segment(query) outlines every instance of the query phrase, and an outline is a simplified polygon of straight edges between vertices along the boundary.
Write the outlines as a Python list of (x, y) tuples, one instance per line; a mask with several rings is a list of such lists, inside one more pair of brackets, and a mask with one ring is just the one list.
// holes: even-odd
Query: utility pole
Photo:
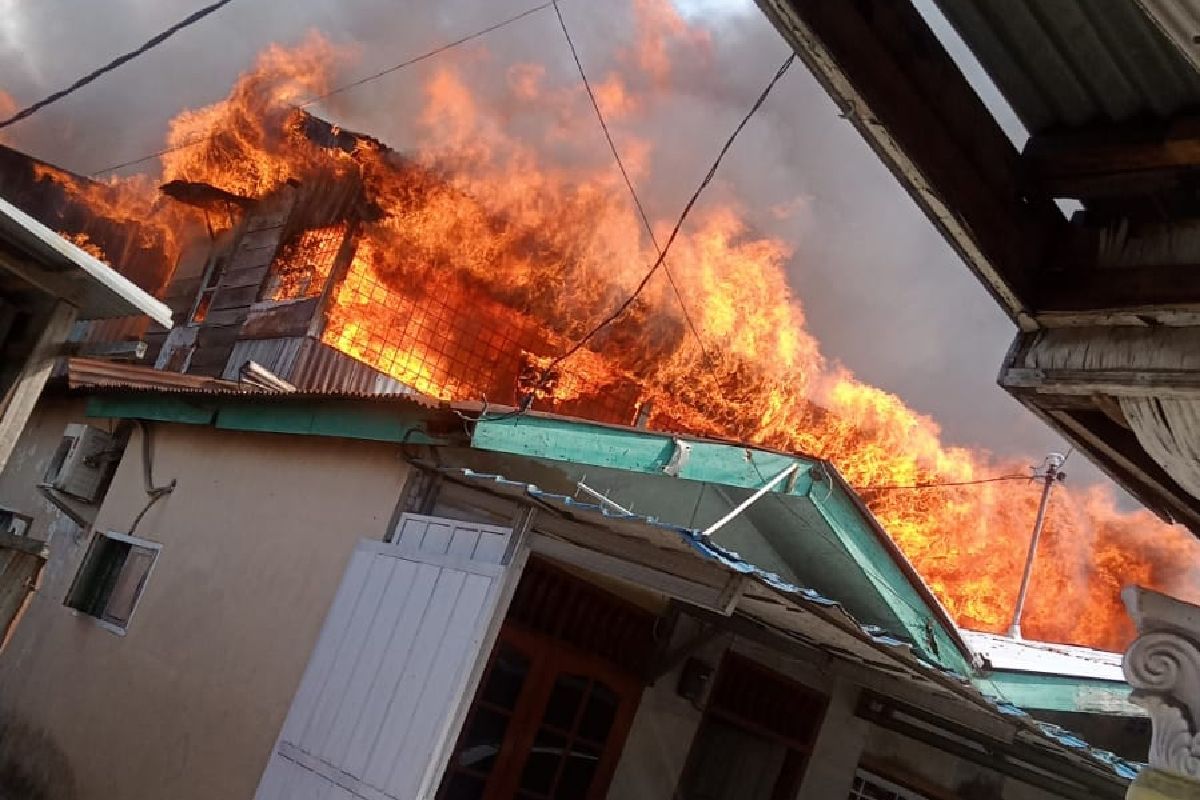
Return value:
[(1020, 641), (1022, 637), (1020, 624), (1027, 596), (1034, 563), (1039, 542), (1042, 532), (1049, 499), (1054, 483), (1063, 480), (1066, 474), (1060, 470), (1066, 460), (1060, 453), (1050, 453), (1043, 462), (1041, 474), (1035, 473), (1034, 478), (1042, 478), (1044, 484), (1034, 525), (1031, 540), (1009, 633), (1009, 637)]

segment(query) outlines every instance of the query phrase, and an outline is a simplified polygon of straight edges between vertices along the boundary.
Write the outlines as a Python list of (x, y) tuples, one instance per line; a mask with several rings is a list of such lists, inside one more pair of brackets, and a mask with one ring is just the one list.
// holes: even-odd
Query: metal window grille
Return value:
[[(333, 292), (322, 337), (323, 342), (427, 395), (450, 401), (486, 400), (497, 405), (516, 405), (541, 374), (542, 367), (569, 345), (568, 339), (549, 330), (534, 317), (505, 304), (455, 276), (441, 276), (427, 285), (407, 291), (380, 275), (367, 257), (354, 257), (344, 279)], [(550, 387), (537, 394), (533, 408), (612, 423), (631, 424), (636, 417), (641, 391), (638, 382), (607, 365), (603, 355), (584, 350), (564, 365)]]
[(347, 232), (347, 227), (344, 223), (305, 231), (295, 239), (282, 247), (271, 266), (261, 300), (284, 301), (304, 299), (320, 296), (333, 271), (338, 254)]

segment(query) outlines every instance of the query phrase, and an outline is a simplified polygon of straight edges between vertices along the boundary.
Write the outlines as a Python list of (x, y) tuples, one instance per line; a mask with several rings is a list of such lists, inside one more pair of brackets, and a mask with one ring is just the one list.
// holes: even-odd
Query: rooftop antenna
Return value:
[(1027, 597), (1033, 567), (1040, 538), (1042, 533), (1048, 501), (1054, 484), (1065, 479), (1065, 474), (1061, 469), (1066, 459), (1061, 453), (1049, 453), (1040, 468), (1034, 472), (1033, 479), (1043, 479), (1043, 488), (1034, 525), (1029, 549), (1011, 624), (1008, 634), (1011, 639), (1021, 640), (1022, 636), (1020, 623)]

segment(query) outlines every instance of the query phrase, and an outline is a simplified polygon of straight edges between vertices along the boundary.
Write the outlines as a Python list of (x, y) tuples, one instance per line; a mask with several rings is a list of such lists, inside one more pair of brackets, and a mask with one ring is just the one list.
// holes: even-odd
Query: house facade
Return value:
[[(0, 479), (0, 502), (31, 517), (30, 538), (46, 542), (48, 565), (0, 659), (0, 694), (7, 719), (35, 734), (0, 748), (15, 764), (54, 763), (51, 797), (444, 798), (1083, 798), (1123, 796), (1132, 767), (972, 686), (973, 652), (828, 464), (787, 454), (534, 414), (511, 417), (433, 406), (414, 399), (251, 392), (226, 384), (151, 386), (153, 371), (122, 367), (118, 378), (84, 367), (71, 373), (77, 392), (46, 396)], [(108, 435), (113, 468), (96, 502), (30, 490), (47, 479), (67, 425), (86, 425)]]

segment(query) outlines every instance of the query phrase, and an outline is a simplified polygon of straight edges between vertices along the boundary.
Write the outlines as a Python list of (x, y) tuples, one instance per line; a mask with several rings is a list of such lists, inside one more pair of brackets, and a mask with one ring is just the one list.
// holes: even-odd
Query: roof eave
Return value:
[[(23, 250), (30, 253), (36, 260), (36, 266), (79, 271), (100, 288), (110, 300), (114, 300), (129, 315), (144, 315), (166, 328), (172, 328), (172, 313), (166, 304), (156, 299), (110, 267), (62, 237), (35, 219), (0, 197), (0, 235), (12, 241)], [(79, 308), (83, 318), (89, 318), (89, 308), (85, 304)], [(87, 302), (76, 298), (73, 302)]]

